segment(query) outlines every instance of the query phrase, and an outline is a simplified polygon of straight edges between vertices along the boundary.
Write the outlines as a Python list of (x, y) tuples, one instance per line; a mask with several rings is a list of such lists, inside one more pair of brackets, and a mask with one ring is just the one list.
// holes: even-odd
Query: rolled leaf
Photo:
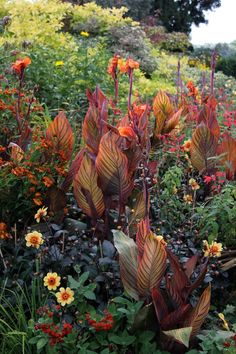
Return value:
[(100, 143), (99, 150), (96, 161), (96, 168), (99, 178), (100, 186), (103, 191), (105, 195), (118, 195), (120, 200), (125, 201), (130, 194), (133, 188), (133, 184), (128, 172), (128, 160), (124, 153), (120, 150), (118, 143), (119, 136), (118, 136), (110, 131), (103, 136)]
[(156, 235), (150, 234), (145, 243), (143, 255), (138, 267), (137, 280), (138, 289), (142, 295), (146, 295), (151, 292), (153, 288), (157, 286), (163, 277), (166, 269), (166, 259), (167, 257), (165, 247), (161, 241), (160, 241)]
[(165, 92), (161, 91), (160, 90), (154, 99), (153, 105), (153, 109), (155, 118), (155, 121), (154, 134), (157, 138), (159, 134), (160, 135), (163, 129), (165, 122), (166, 119), (170, 117), (173, 113), (173, 107), (171, 102), (169, 98)]
[(102, 190), (98, 186), (98, 176), (94, 164), (90, 158), (85, 154), (79, 169), (74, 179), (73, 185), (74, 189), (74, 194), (77, 202), (79, 206), (83, 211), (87, 215), (94, 219), (96, 219), (102, 215), (105, 209), (103, 198)]
[(139, 292), (137, 286), (137, 279), (138, 257), (138, 250), (137, 246), (134, 241), (134, 240), (127, 236), (121, 231), (113, 230), (114, 240), (114, 244), (117, 250), (119, 255), (119, 259), (121, 279), (125, 290), (129, 295), (136, 300), (139, 300)]

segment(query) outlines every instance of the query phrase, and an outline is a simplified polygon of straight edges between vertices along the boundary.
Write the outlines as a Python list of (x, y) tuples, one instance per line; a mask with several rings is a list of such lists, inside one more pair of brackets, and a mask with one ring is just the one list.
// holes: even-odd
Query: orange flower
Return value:
[(133, 129), (131, 128), (133, 127), (128, 126), (126, 127), (119, 127), (118, 129), (120, 136), (124, 137), (131, 141), (131, 140), (136, 139), (136, 135)]
[(61, 306), (66, 306), (64, 305), (69, 304), (74, 301), (74, 291), (72, 291), (68, 286), (65, 290), (65, 288), (61, 287), (57, 293), (55, 294), (57, 298), (57, 302), (61, 304)]
[(32, 247), (38, 249), (40, 246), (44, 241), (41, 233), (40, 233), (36, 231), (32, 231), (34, 232), (29, 233), (25, 236), (26, 244), (27, 247)]
[(189, 181), (189, 184), (192, 188), (192, 190), (196, 190), (200, 189), (200, 187), (198, 183), (197, 183), (195, 179), (191, 178)]
[(189, 152), (190, 150), (191, 144), (191, 140), (189, 139), (183, 142), (185, 143), (182, 145), (182, 147), (185, 152)]
[(20, 75), (25, 68), (30, 64), (31, 64), (31, 59), (29, 57), (25, 57), (27, 58), (21, 59), (16, 60), (16, 62), (12, 64), (12, 68), (16, 73)]
[(126, 73), (127, 71), (126, 65), (124, 63), (123, 59), (118, 59), (118, 68), (121, 73)]
[(7, 231), (7, 226), (4, 222), (0, 222), (0, 239), (8, 239), (9, 237), (9, 235)]
[(47, 214), (47, 210), (48, 208), (43, 207), (39, 209), (38, 210), (34, 217), (39, 224), (41, 218), (45, 217)]
[(24, 168), (19, 166), (19, 167), (14, 168), (10, 171), (16, 176), (22, 176), (28, 172), (28, 170)]
[(56, 290), (57, 288), (60, 284), (61, 277), (56, 273), (50, 273), (50, 272), (44, 277), (43, 281), (44, 279), (44, 286), (49, 288), (47, 289), (49, 290)]
[(185, 194), (183, 198), (186, 203), (191, 204), (193, 201), (192, 195), (187, 194), (186, 196)]
[(222, 249), (223, 251), (222, 243), (212, 242), (211, 245), (209, 245), (207, 240), (204, 240), (203, 243), (203, 247), (204, 257), (220, 257), (221, 255)]
[(115, 54), (111, 60), (110, 59), (109, 65), (107, 71), (108, 74), (112, 76), (113, 80), (116, 78), (116, 71), (117, 69), (119, 56)]
[(138, 62), (133, 60), (134, 59), (128, 58), (126, 62), (126, 68), (128, 72), (128, 69), (137, 69), (139, 68), (139, 64)]
[(45, 186), (49, 188), (50, 187), (54, 184), (54, 181), (48, 177), (44, 176), (43, 178), (43, 182)]
[(43, 204), (41, 200), (38, 198), (33, 198), (33, 201), (36, 205), (41, 206)]

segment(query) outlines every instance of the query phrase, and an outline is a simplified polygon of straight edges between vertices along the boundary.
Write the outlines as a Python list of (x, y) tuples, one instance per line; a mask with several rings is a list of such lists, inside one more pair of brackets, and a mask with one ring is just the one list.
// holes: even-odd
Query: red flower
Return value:
[(223, 345), (225, 347), (230, 347), (232, 345), (228, 342), (224, 342)]
[(212, 177), (210, 176), (204, 176), (204, 183), (208, 184), (212, 182)]
[(19, 75), (21, 75), (24, 69), (30, 64), (31, 64), (31, 59), (29, 57), (25, 57), (27, 58), (21, 59), (16, 60), (16, 62), (12, 64), (12, 69)]

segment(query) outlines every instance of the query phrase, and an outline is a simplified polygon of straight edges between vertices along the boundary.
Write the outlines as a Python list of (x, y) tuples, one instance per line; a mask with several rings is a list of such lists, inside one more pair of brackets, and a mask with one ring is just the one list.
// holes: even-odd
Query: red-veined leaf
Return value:
[(223, 165), (225, 165), (226, 169), (226, 174), (228, 179), (233, 179), (235, 171), (236, 171), (236, 140), (232, 138), (228, 133), (224, 138), (220, 145), (218, 146), (217, 153), (219, 155), (221, 155), (220, 160)]
[(183, 270), (181, 265), (176, 255), (175, 255), (168, 249), (167, 248), (168, 260), (169, 258), (171, 268), (173, 272), (173, 276), (172, 279), (174, 283), (173, 287), (174, 286), (178, 290), (179, 294), (183, 295), (182, 294), (183, 289), (189, 284), (189, 281), (187, 276)]
[(173, 277), (169, 277), (168, 275), (165, 277), (166, 281), (166, 288), (170, 298), (171, 303), (174, 308), (177, 308), (183, 304), (182, 294), (180, 290), (176, 285), (176, 283)]
[(79, 169), (74, 179), (73, 185), (74, 189), (74, 194), (77, 202), (79, 206), (83, 211), (87, 215), (94, 219), (96, 219), (102, 215), (105, 209), (104, 203), (103, 196), (102, 192), (97, 183), (98, 177), (94, 164), (90, 158), (85, 154), (82, 161)]
[(202, 122), (195, 130), (193, 134), (190, 148), (191, 158), (192, 165), (201, 172), (204, 172), (215, 167), (215, 162), (212, 158), (216, 156), (217, 141), (216, 137), (212, 134), (209, 128)]
[(161, 322), (161, 326), (162, 330), (167, 330), (173, 328), (179, 327), (179, 326), (183, 321), (184, 320), (186, 315), (192, 308), (190, 304), (182, 304), (175, 310), (171, 312), (164, 317)]
[(152, 289), (157, 286), (163, 277), (166, 269), (166, 259), (167, 257), (165, 247), (162, 242), (157, 236), (151, 233), (147, 239), (144, 246), (144, 250), (142, 258), (138, 266), (137, 279), (137, 284), (141, 294), (146, 295), (151, 292)]
[(115, 134), (111, 132), (107, 132), (102, 138), (99, 146), (99, 150), (96, 161), (96, 168), (99, 178), (101, 188), (106, 195), (118, 195), (121, 201), (125, 201), (130, 194), (132, 190), (133, 184), (128, 172), (128, 160), (125, 154), (120, 150), (118, 140), (121, 138)]
[(187, 326), (191, 326), (192, 328), (191, 337), (193, 337), (197, 334), (201, 327), (208, 313), (210, 308), (211, 290), (211, 286), (209, 285), (204, 291), (201, 296), (196, 306), (192, 311), (186, 320), (184, 324)]
[(142, 257), (144, 251), (144, 247), (146, 240), (148, 236), (151, 232), (150, 230), (150, 226), (148, 217), (139, 222), (137, 228), (136, 238), (136, 242), (138, 249), (140, 258), (141, 257)]
[(67, 203), (67, 198), (65, 192), (56, 186), (54, 184), (53, 186), (49, 187), (47, 192), (49, 199), (49, 209), (53, 212), (58, 212), (65, 208)]
[(154, 99), (153, 105), (153, 109), (155, 117), (155, 122), (154, 133), (156, 137), (161, 133), (165, 123), (165, 120), (169, 118), (173, 113), (173, 107), (171, 102), (169, 98), (165, 92), (161, 91), (160, 90)]
[(85, 150), (85, 148), (83, 148), (75, 157), (70, 167), (66, 177), (65, 178), (61, 186), (61, 190), (62, 189), (66, 192), (68, 191), (72, 183), (74, 178), (78, 171), (82, 162)]
[(201, 264), (201, 269), (199, 274), (197, 278), (196, 278), (194, 282), (186, 287), (186, 299), (189, 295), (194, 290), (201, 284), (205, 277), (207, 270), (208, 261), (206, 261), (202, 266)]
[(189, 258), (187, 262), (185, 263), (183, 267), (186, 275), (187, 275), (188, 278), (190, 278), (196, 266), (199, 256), (198, 255), (194, 255), (190, 258)]
[(138, 254), (138, 250), (137, 246), (134, 241), (134, 240), (127, 236), (121, 231), (113, 230), (114, 240), (114, 244), (118, 252), (119, 256), (120, 272), (123, 285), (125, 290), (130, 296), (136, 300), (139, 300), (139, 294), (137, 286), (137, 280)]
[(129, 225), (130, 225), (134, 222), (135, 222), (139, 221), (145, 217), (146, 211), (146, 205), (143, 191), (142, 191), (138, 193), (135, 198), (135, 203), (132, 210), (132, 213), (129, 219)]
[(204, 104), (203, 108), (200, 112), (199, 116), (198, 117), (198, 124), (200, 124), (202, 122), (209, 128), (211, 132), (216, 138), (218, 141), (220, 134), (220, 127), (217, 120), (216, 115), (216, 108), (217, 102), (215, 98), (214, 97), (210, 97), (209, 99), (208, 97), (207, 103)]
[(166, 303), (165, 298), (162, 294), (161, 290), (156, 289), (158, 288), (153, 288), (151, 291), (152, 298), (155, 309), (156, 315), (159, 322), (160, 324), (163, 318), (168, 315), (168, 308)]
[(171, 132), (172, 130), (176, 128), (176, 127), (179, 123), (180, 118), (182, 113), (182, 109), (180, 109), (175, 113), (167, 120), (166, 121), (163, 127), (163, 128), (162, 132), (166, 134)]
[(68, 160), (71, 158), (73, 150), (74, 142), (73, 132), (68, 120), (67, 119), (65, 113), (61, 111), (50, 124), (47, 129), (46, 132), (46, 137), (51, 143), (52, 141), (53, 146), (56, 151), (63, 151), (65, 155)]

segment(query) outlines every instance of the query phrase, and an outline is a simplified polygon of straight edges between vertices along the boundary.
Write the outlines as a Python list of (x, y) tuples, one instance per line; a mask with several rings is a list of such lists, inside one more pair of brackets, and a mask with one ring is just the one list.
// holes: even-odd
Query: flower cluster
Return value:
[(112, 329), (114, 324), (113, 315), (106, 310), (103, 311), (103, 312), (105, 316), (99, 321), (92, 319), (90, 314), (86, 314), (86, 316), (85, 317), (89, 325), (95, 329), (97, 333), (98, 332), (105, 330), (103, 331), (108, 331)]
[(67, 335), (71, 333), (73, 328), (71, 324), (66, 322), (63, 323), (61, 328), (53, 322), (49, 323), (37, 323), (35, 326), (35, 330), (40, 330), (44, 333), (48, 334), (49, 338), (49, 343), (51, 346), (55, 346), (57, 343), (61, 343), (65, 340), (63, 338)]
[(13, 71), (14, 71), (19, 75), (23, 74), (22, 73), (29, 64), (31, 64), (31, 59), (29, 57), (25, 57), (27, 58), (21, 59), (16, 60), (16, 62), (12, 64), (12, 67)]
[(107, 71), (109, 75), (111, 75), (113, 79), (117, 76), (116, 75), (117, 69), (118, 69), (120, 73), (128, 73), (128, 74), (135, 69), (138, 69), (139, 67), (139, 63), (136, 61), (130, 58), (128, 58), (124, 63), (124, 60), (117, 55), (114, 55), (114, 56), (110, 61)]

